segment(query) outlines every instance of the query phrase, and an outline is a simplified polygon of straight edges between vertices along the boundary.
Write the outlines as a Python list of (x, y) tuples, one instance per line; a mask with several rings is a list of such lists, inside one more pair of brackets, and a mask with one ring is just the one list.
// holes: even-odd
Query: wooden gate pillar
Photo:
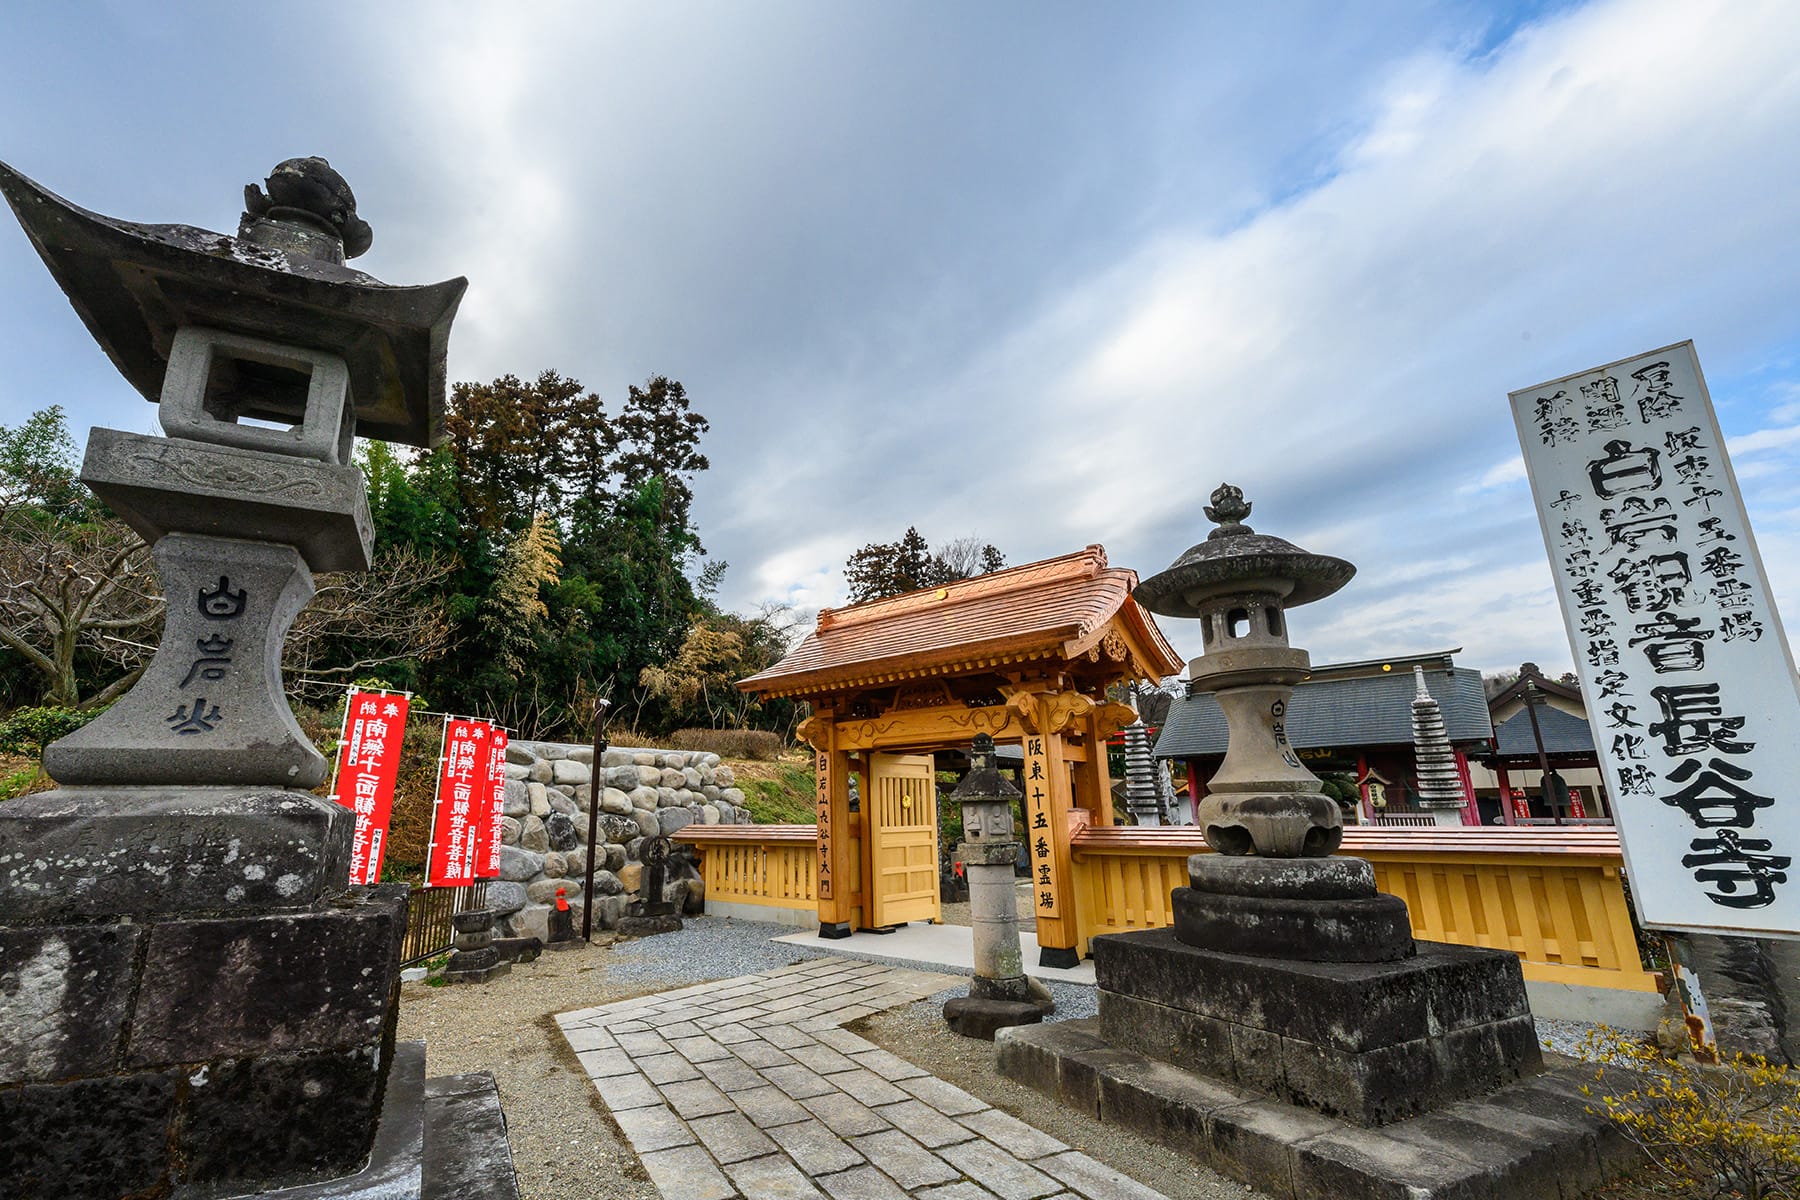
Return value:
[(814, 748), (817, 839), (817, 910), (820, 937), (837, 940), (851, 936), (854, 896), (852, 892), (850, 862), (852, 846), (848, 800), (849, 754), (838, 748), (832, 710), (820, 708), (797, 731)]
[(1025, 795), (1028, 857), (1031, 865), (1033, 905), (1041, 966), (1073, 967), (1080, 961), (1070, 845), (1070, 821), (1074, 809), (1070, 765), (1064, 753), (1063, 734), (1075, 717), (1085, 717), (1093, 702), (1074, 693), (1015, 692), (1008, 701), (1024, 728), (1021, 787)]

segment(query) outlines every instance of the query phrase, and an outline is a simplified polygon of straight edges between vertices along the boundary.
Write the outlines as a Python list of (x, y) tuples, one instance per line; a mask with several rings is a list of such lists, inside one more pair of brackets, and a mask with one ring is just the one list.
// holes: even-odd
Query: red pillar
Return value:
[(1495, 771), (1500, 791), (1501, 805), (1501, 813), (1504, 824), (1510, 826), (1515, 824), (1509, 776), (1505, 764), (1496, 761)]
[(1464, 805), (1461, 811), (1463, 825), (1468, 826), (1477, 826), (1481, 823), (1479, 809), (1476, 803), (1469, 761), (1462, 750), (1458, 749), (1454, 751), (1464, 800)]

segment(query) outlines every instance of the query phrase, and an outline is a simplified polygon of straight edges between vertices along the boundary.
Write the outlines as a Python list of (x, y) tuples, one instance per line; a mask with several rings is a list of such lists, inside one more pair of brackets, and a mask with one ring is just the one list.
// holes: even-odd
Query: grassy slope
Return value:
[(745, 806), (757, 824), (813, 823), (816, 816), (814, 793), (815, 779), (811, 756), (790, 754), (775, 762), (731, 760), (736, 786), (745, 793)]

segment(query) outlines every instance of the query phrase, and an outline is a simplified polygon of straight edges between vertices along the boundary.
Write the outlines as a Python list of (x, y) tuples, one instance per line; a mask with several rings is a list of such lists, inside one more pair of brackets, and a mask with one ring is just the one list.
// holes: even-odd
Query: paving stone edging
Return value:
[(1167, 1200), (1156, 1192), (840, 1027), (848, 1022), (932, 995), (959, 981), (954, 977), (850, 959), (826, 957), (775, 970), (557, 1015), (560, 1030), (665, 1200), (1040, 1200)]

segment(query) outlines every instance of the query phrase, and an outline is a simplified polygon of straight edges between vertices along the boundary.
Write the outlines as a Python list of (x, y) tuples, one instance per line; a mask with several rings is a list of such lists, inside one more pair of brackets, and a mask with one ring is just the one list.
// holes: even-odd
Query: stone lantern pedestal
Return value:
[(299, 1198), (517, 1197), (492, 1077), (427, 1082), (424, 1045), (394, 1039), (405, 886), (348, 887), (354, 814), (308, 792), (326, 779), (326, 762), (303, 736), (286, 703), (279, 660), (287, 629), (314, 592), (314, 571), (367, 570), (373, 534), (359, 470), (348, 461), (355, 434), (428, 445), (441, 434), (444, 346), (465, 281), (396, 289), (342, 264), (369, 243), (346, 183), (320, 158), (283, 162), (260, 190), (252, 187), (236, 239), (185, 226), (140, 226), (73, 207), (0, 163), (0, 191), (107, 355), (158, 410), (167, 438), (95, 429), (81, 479), (153, 547), (167, 608), (160, 645), (142, 679), (104, 715), (45, 750), (45, 768), (62, 786), (0, 807), (0, 1189), (8, 1198), (280, 1195)]
[(1213, 691), (1229, 723), (1228, 752), (1195, 816), (1211, 852), (1189, 858), (1189, 886), (1172, 890), (1173, 927), (1096, 937), (1090, 945), (1099, 989), (1099, 1018), (999, 1035), (1001, 1072), (1167, 1142), (1275, 1196), (1564, 1197), (1600, 1182), (1610, 1160), (1629, 1152), (1603, 1119), (1587, 1113), (1575, 1079), (1545, 1077), (1518, 959), (1508, 952), (1414, 941), (1404, 901), (1378, 892), (1370, 862), (1334, 854), (1343, 834), (1340, 811), (1287, 743), (1285, 719), (1289, 696), (1310, 665), (1306, 653), (1287, 644), (1286, 608), (1328, 596), (1354, 574), (1345, 561), (1312, 554), (1241, 524), (1251, 507), (1227, 484), (1206, 511), (1221, 528), (1137, 589), (1136, 599), (1150, 611), (1204, 621), (1204, 654), (1189, 664), (1193, 686)]

